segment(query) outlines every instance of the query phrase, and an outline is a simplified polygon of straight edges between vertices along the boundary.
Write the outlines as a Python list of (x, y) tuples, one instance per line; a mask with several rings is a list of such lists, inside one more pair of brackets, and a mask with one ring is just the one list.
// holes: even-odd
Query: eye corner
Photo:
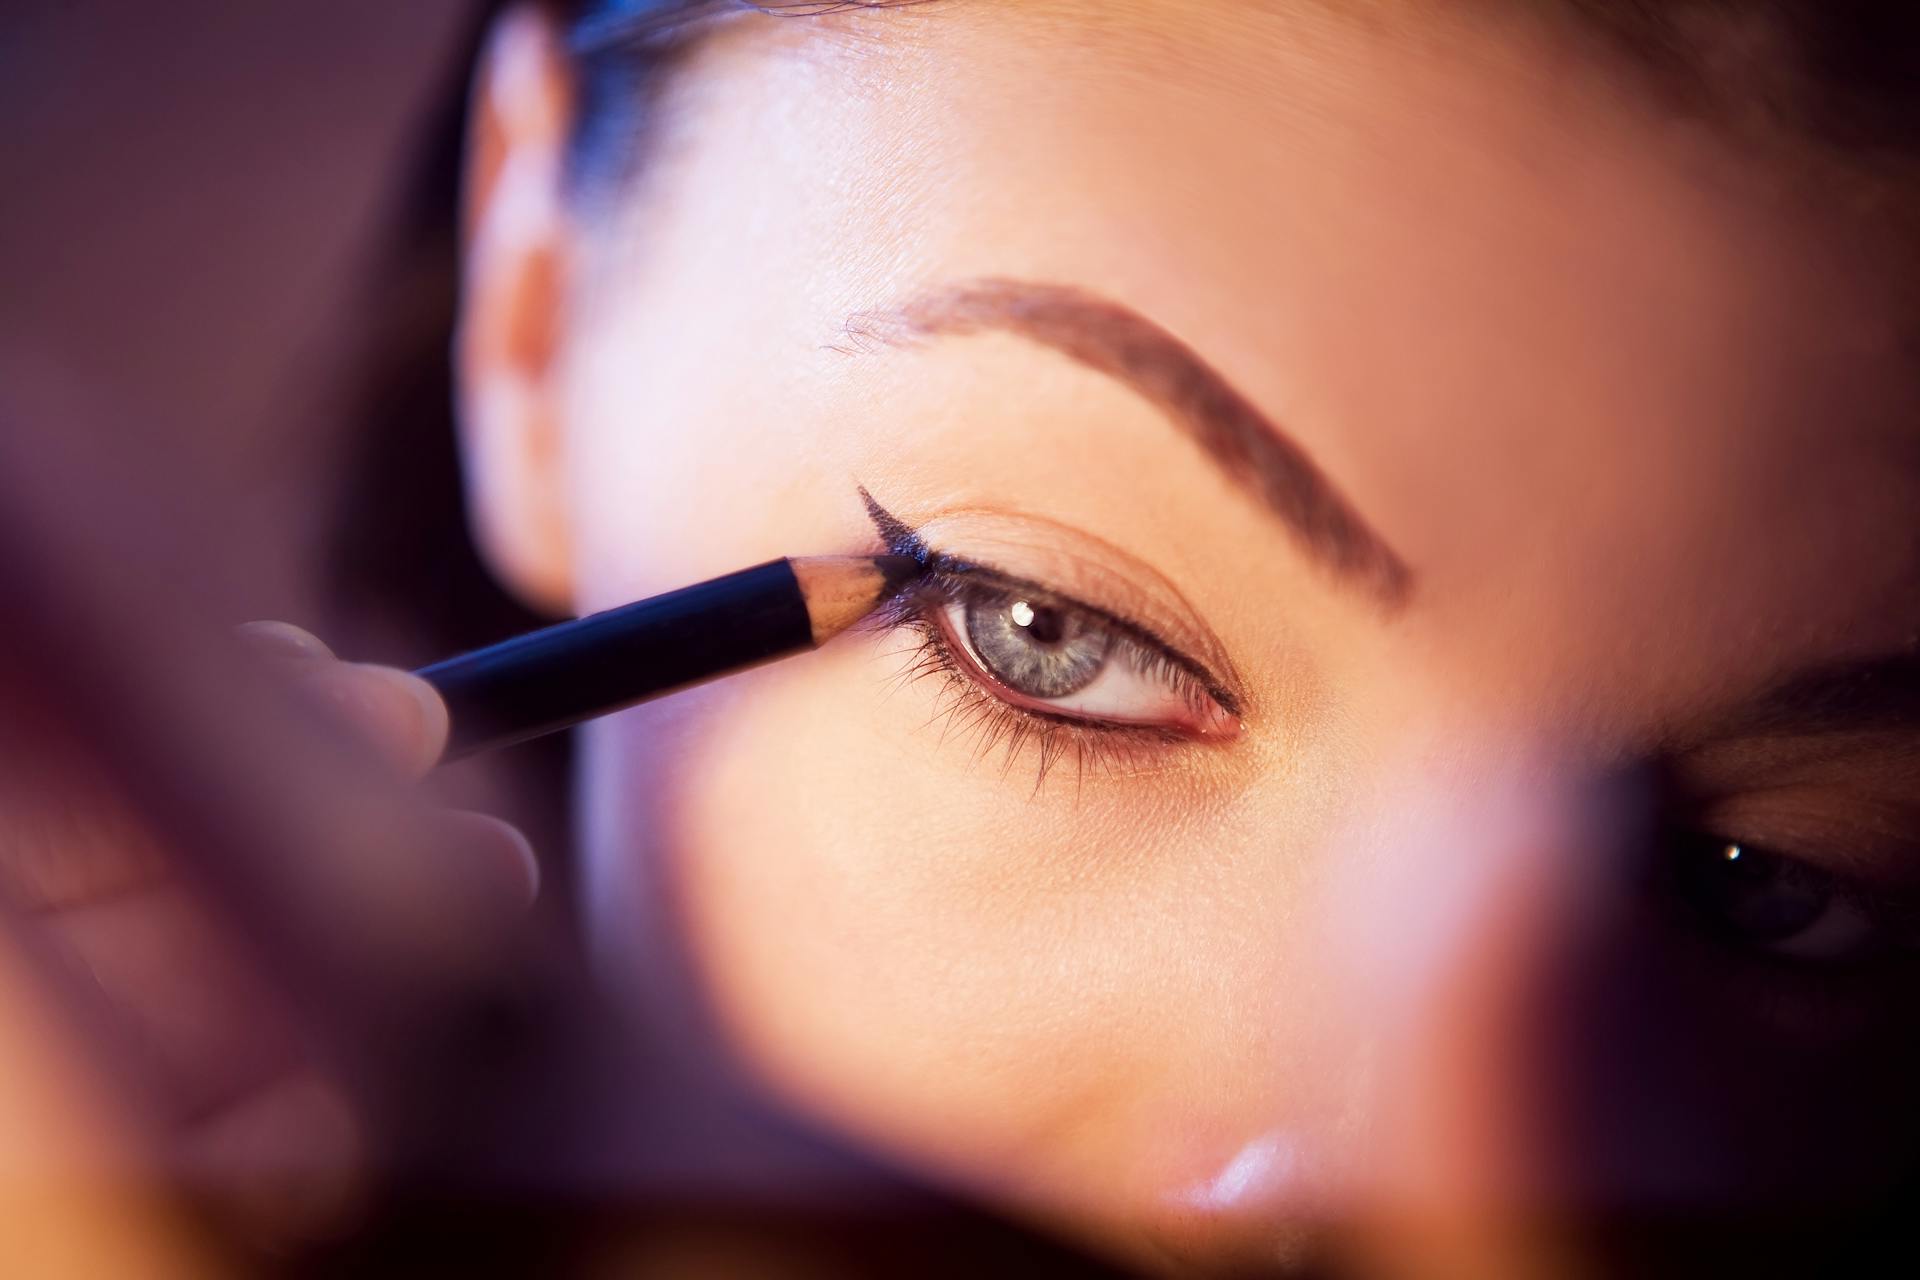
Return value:
[(1205, 692), (1208, 704), (1198, 712), (1202, 722), (1194, 730), (1194, 736), (1204, 742), (1225, 744), (1236, 740), (1243, 734), (1244, 718), (1240, 711), (1224, 702), (1219, 691), (1209, 690)]

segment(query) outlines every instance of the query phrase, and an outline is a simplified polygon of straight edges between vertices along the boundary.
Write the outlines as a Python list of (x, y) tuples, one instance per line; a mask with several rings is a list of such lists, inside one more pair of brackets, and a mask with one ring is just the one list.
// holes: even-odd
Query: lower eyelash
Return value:
[(884, 628), (909, 632), (912, 637), (906, 668), (892, 682), (894, 691), (924, 679), (938, 679), (935, 711), (925, 726), (941, 725), (941, 741), (954, 734), (973, 738), (973, 762), (981, 763), (1000, 753), (1002, 777), (1006, 776), (1024, 749), (1037, 753), (1036, 793), (1061, 763), (1072, 763), (1076, 784), (1092, 769), (1111, 775), (1132, 771), (1146, 765), (1161, 750), (1188, 741), (1178, 733), (1153, 726), (1104, 722), (1042, 712), (1009, 704), (986, 690), (965, 669), (939, 624), (926, 611), (945, 599), (937, 595), (934, 601), (903, 598), (879, 622)]

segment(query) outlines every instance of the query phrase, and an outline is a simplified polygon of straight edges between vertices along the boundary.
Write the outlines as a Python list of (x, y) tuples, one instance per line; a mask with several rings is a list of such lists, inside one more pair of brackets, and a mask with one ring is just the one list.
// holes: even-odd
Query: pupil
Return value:
[(1087, 686), (1105, 668), (1113, 637), (1069, 608), (1051, 608), (1028, 600), (997, 598), (964, 605), (967, 640), (988, 672), (1016, 692), (1043, 699), (1063, 697)]
[(1065, 631), (1064, 618), (1059, 610), (1045, 607), (1033, 607), (1024, 602), (1017, 602), (1012, 611), (1014, 620), (1022, 626), (1030, 638), (1039, 644), (1049, 646), (1057, 645), (1063, 639)]

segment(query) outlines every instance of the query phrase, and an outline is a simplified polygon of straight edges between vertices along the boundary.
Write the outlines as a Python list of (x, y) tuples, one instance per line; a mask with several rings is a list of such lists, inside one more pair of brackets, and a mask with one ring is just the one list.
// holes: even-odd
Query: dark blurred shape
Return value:
[(338, 468), (339, 365), (366, 324), (367, 273), (405, 194), (393, 181), (412, 153), (421, 120), (445, 94), (472, 6), (457, 0), (281, 6), (94, 2), (11, 5), (0, 21), (0, 113), (9, 122), (0, 149), (0, 313), (0, 344), (27, 349), (51, 378), (80, 382), (108, 419), (202, 462), (210, 490), (201, 496), (251, 531), (263, 615), (311, 618), (310, 576), (299, 573), (329, 517)]
[[(233, 576), (232, 618), (283, 617), (323, 634), (343, 656), (410, 666), (535, 624), (487, 578), (465, 536), (452, 427), (448, 354), (457, 267), (454, 214), (462, 90), (486, 6), (468, 0), (257, 7), (203, 2), (158, 6), (99, 0), (10, 6), (0, 18), (0, 190), (0, 345), (11, 379), (33, 381), (42, 396), (85, 406), (85, 418), (162, 447), (194, 478), (193, 515), (227, 537), (220, 550)], [(543, 849), (565, 848), (562, 742), (501, 766), (453, 770), (435, 784), (448, 802), (494, 809), (525, 827)], [(567, 901), (565, 866), (559, 863), (546, 910)]]

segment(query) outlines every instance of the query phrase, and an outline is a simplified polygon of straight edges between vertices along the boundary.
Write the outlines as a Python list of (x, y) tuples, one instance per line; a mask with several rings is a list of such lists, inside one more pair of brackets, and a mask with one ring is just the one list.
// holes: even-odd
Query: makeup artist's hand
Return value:
[[(99, 779), (100, 771), (85, 749), (65, 741), (50, 716), (43, 749), (0, 770), (0, 899), (29, 946), (43, 942), (103, 996), (91, 1039), (107, 1046), (104, 1086), (142, 1094), (162, 1120), (162, 1160), (256, 1241), (278, 1243), (328, 1230), (349, 1215), (361, 1177), (358, 1122), (320, 1066), (305, 1055), (290, 1009), (247, 965), (138, 818)], [(243, 627), (242, 639), (272, 671), (303, 693), (317, 716), (332, 720), (394, 771), (417, 778), (433, 766), (445, 741), (447, 714), (429, 685), (401, 670), (340, 662), (313, 636), (282, 623)], [(472, 858), (466, 869), (502, 897), (530, 903), (537, 885), (536, 863), (521, 833), (495, 817), (445, 810), (432, 819)]]
[[(337, 660), (321, 640), (301, 628), (283, 622), (255, 622), (239, 628), (241, 639), (310, 695), (320, 713), (332, 718), (403, 774), (416, 779), (425, 775), (439, 760), (448, 738), (448, 715), (444, 703), (429, 683), (399, 668)], [(464, 829), (481, 865), (478, 870), (497, 879), (502, 890), (531, 902), (538, 889), (538, 866), (528, 842), (515, 827), (491, 815), (466, 811), (445, 811), (442, 821)]]

